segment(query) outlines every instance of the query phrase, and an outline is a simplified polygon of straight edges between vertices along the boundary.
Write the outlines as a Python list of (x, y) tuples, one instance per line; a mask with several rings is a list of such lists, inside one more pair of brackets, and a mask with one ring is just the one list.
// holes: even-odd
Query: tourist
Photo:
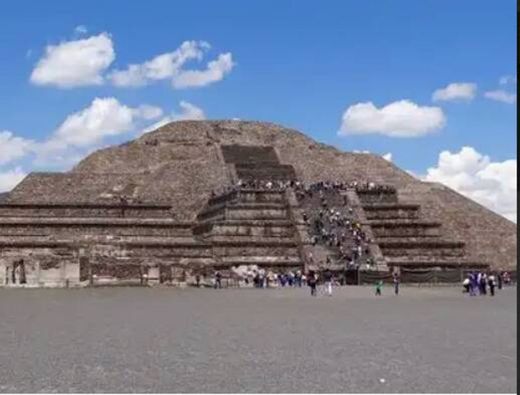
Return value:
[(382, 280), (378, 280), (376, 283), (375, 294), (377, 296), (381, 296), (382, 294), (382, 290), (383, 282)]
[(395, 272), (393, 273), (393, 277), (394, 291), (395, 295), (398, 295), (399, 291), (399, 277), (397, 272)]
[(498, 289), (501, 290), (502, 288), (502, 274), (503, 273), (499, 272), (497, 274), (497, 281)]
[(317, 296), (316, 287), (317, 283), (317, 279), (315, 273), (311, 271), (308, 276), (307, 282), (311, 290), (311, 296)]
[(201, 279), (200, 274), (196, 274), (195, 278), (196, 280), (196, 286), (199, 287), (200, 287), (200, 281)]
[(480, 275), (479, 290), (481, 295), (486, 295), (487, 281), (487, 277), (485, 273), (481, 272)]
[(509, 272), (505, 271), (503, 275), (503, 282), (505, 286), (506, 286), (510, 285), (511, 279)]
[(490, 292), (490, 296), (494, 296), (495, 292), (495, 279), (493, 275), (492, 274), (488, 276), (488, 283)]
[(290, 270), (287, 276), (287, 282), (289, 287), (292, 287), (294, 284), (294, 273), (291, 271)]
[(215, 289), (219, 288), (218, 289), (222, 288), (222, 281), (221, 283), (222, 277), (222, 275), (218, 270), (215, 274), (215, 280), (214, 287)]
[(332, 272), (328, 269), (326, 270), (325, 271), (323, 277), (324, 277), (324, 281), (327, 295), (330, 296), (332, 296), (332, 276), (333, 278)]
[(469, 275), (470, 281), (470, 296), (475, 296), (478, 288), (477, 276), (476, 273), (472, 272), (471, 271)]
[(295, 280), (297, 288), (302, 286), (302, 274), (300, 270), (297, 270), (296, 274), (295, 275)]
[(464, 279), (463, 284), (463, 293), (470, 293), (470, 289), (471, 283), (469, 278), (468, 277)]

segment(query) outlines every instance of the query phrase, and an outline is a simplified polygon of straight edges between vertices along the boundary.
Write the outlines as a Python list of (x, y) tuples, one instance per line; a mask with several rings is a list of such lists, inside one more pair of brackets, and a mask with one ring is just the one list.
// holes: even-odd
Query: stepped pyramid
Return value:
[(104, 281), (108, 283), (143, 282), (150, 284), (183, 282), (196, 271), (210, 274), (216, 269), (225, 271), (236, 265), (259, 265), (274, 270), (304, 269), (306, 256), (312, 249), (302, 218), (303, 209), (292, 191), (245, 190), (238, 193), (219, 193), (240, 179), (298, 180), (311, 183), (326, 180), (345, 182), (354, 181), (390, 185), (396, 189), (383, 193), (349, 190), (346, 195), (364, 229), (373, 239), (370, 252), (377, 264), (377, 270), (388, 270), (394, 267), (425, 268), (471, 267), (516, 270), (516, 225), (441, 184), (422, 182), (377, 155), (344, 152), (311, 139), (300, 132), (265, 122), (228, 121), (180, 121), (165, 125), (128, 143), (96, 151), (66, 173), (31, 173), (7, 195), (0, 200), (0, 285), (23, 283), (38, 286), (64, 286)]

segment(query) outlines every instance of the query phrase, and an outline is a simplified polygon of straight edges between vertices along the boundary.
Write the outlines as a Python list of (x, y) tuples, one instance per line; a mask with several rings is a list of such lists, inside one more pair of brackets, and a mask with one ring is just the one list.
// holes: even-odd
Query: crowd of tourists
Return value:
[[(357, 270), (363, 262), (369, 266), (373, 263), (370, 257), (369, 245), (370, 241), (359, 222), (355, 220), (353, 208), (349, 206), (347, 197), (338, 192), (343, 189), (345, 184), (334, 182), (320, 182), (305, 186), (299, 185), (296, 189), (297, 197), (305, 211), (303, 213), (303, 219), (307, 226), (312, 241), (312, 245), (321, 244), (336, 253), (338, 260), (334, 263), (339, 263), (342, 268)], [(325, 264), (327, 266), (333, 262), (328, 254)], [(315, 264), (311, 255), (309, 259), (311, 265)]]
[[(327, 269), (320, 272), (311, 270), (306, 273), (299, 270), (277, 273), (255, 268), (239, 275), (239, 277), (244, 286), (258, 288), (299, 288), (309, 286), (312, 295), (316, 297), (318, 286), (323, 286), (323, 292), (330, 296), (332, 293), (332, 287), (339, 284), (334, 278), (333, 273)], [(215, 271), (213, 279), (213, 288), (218, 289), (223, 288), (223, 274), (219, 271)], [(201, 287), (200, 276), (196, 276), (196, 286)]]
[(354, 189), (358, 192), (365, 192), (367, 191), (376, 193), (395, 192), (395, 186), (380, 184), (368, 181), (364, 182), (354, 181), (350, 182), (324, 181), (309, 183), (296, 180), (280, 180), (258, 179), (252, 179), (244, 180), (240, 179), (233, 185), (227, 185), (218, 190), (213, 190), (210, 197), (214, 197), (232, 192), (238, 192), (243, 189), (266, 190), (284, 190), (291, 188), (296, 192), (297, 196), (303, 193), (314, 192), (321, 190), (326, 190), (345, 191), (349, 189)]
[(503, 285), (509, 285), (511, 281), (510, 273), (506, 272), (500, 272), (495, 274), (482, 272), (472, 272), (463, 280), (463, 292), (467, 293), (471, 296), (482, 295), (487, 295), (489, 290), (489, 296), (495, 296), (495, 288), (502, 289)]
[(286, 272), (278, 273), (261, 269), (256, 271), (252, 277), (244, 277), (244, 282), (248, 286), (251, 282), (255, 288), (269, 288), (274, 286), (281, 287), (301, 287), (306, 285), (307, 278), (301, 270), (293, 271), (290, 270)]

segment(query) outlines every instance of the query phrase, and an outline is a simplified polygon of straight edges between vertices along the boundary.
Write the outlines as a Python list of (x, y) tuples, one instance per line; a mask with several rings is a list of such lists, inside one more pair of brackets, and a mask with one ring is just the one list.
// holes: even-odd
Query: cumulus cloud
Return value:
[(360, 103), (350, 106), (343, 114), (339, 135), (368, 134), (380, 134), (392, 137), (418, 137), (435, 131), (443, 127), (446, 121), (441, 108), (437, 107), (420, 106), (408, 100), (401, 100), (389, 104), (383, 107), (378, 108), (371, 102)]
[(181, 67), (187, 62), (194, 59), (200, 60), (204, 57), (204, 52), (210, 47), (208, 43), (201, 41), (185, 41), (175, 51), (158, 55), (152, 59), (141, 64), (130, 64), (126, 70), (115, 70), (110, 73), (109, 77), (113, 84), (117, 86), (142, 86), (156, 80), (160, 80), (172, 78), (174, 74), (178, 73)]
[(173, 76), (172, 83), (174, 88), (179, 89), (193, 87), (202, 87), (221, 80), (231, 71), (234, 65), (231, 53), (226, 53), (218, 56), (216, 60), (208, 62), (206, 70), (182, 70), (177, 74)]
[(6, 164), (15, 160), (22, 158), (32, 150), (34, 146), (34, 141), (15, 136), (12, 132), (4, 130), (6, 131), (0, 131), (0, 165)]
[(516, 76), (508, 75), (504, 75), (506, 76), (502, 76), (499, 80), (499, 84), (501, 85), (516, 84), (517, 82), (517, 78)]
[(11, 170), (3, 171), (0, 170), (0, 192), (11, 191), (27, 174), (19, 167)]
[(448, 85), (444, 88), (436, 90), (432, 96), (432, 101), (468, 101), (472, 100), (475, 96), (477, 89), (477, 85), (474, 83), (460, 82), (452, 83)]
[(47, 85), (56, 86), (60, 88), (70, 88), (79, 86), (94, 85), (99, 85), (103, 83), (103, 77), (102, 73), (108, 68), (115, 58), (115, 54), (111, 38), (107, 33), (102, 33), (98, 35), (83, 39), (63, 42), (57, 45), (51, 45), (47, 46), (43, 57), (39, 60), (30, 77), (30, 81), (34, 84), (39, 85)]
[(124, 70), (114, 70), (109, 74), (109, 78), (115, 86), (126, 87), (130, 87), (143, 86), (159, 80), (170, 80), (174, 88), (183, 88), (204, 86), (223, 79), (225, 75), (230, 72), (234, 64), (230, 53), (223, 54), (219, 55), (217, 59), (209, 62), (205, 70), (186, 70), (182, 68), (191, 60), (201, 61), (210, 46), (207, 42), (201, 41), (185, 41), (175, 51), (161, 54), (148, 61), (141, 64), (134, 64), (130, 65)]
[(516, 102), (517, 98), (517, 94), (515, 93), (510, 93), (503, 90), (496, 90), (492, 91), (484, 92), (484, 96), (489, 99), (502, 102), (509, 104), (513, 104)]
[(151, 125), (145, 128), (141, 133), (142, 134), (155, 130), (164, 125), (174, 121), (187, 120), (202, 120), (206, 119), (206, 115), (202, 109), (190, 103), (185, 101), (179, 102), (180, 112), (174, 112)]
[(97, 143), (105, 137), (117, 135), (132, 130), (135, 126), (135, 122), (140, 119), (149, 120), (157, 118), (162, 115), (162, 110), (156, 107), (145, 105), (136, 108), (132, 108), (122, 104), (116, 99), (112, 97), (106, 98), (95, 98), (92, 102), (89, 107), (68, 116), (55, 132), (51, 140), (59, 144), (71, 145), (80, 147), (87, 146)]
[(516, 204), (517, 200), (517, 162), (515, 158), (501, 162), (492, 162), (489, 157), (478, 152), (474, 148), (465, 146), (458, 152), (444, 151), (440, 153), (437, 166), (429, 168), (423, 180), (428, 181), (440, 182), (483, 205), (493, 211), (515, 222), (517, 214)]

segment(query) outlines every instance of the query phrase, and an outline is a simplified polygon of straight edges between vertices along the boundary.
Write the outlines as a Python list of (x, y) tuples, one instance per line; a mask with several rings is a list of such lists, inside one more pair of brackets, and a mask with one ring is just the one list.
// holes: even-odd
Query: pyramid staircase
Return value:
[(239, 192), (234, 192), (209, 200), (206, 206), (197, 217), (198, 224), (193, 228), (193, 233), (199, 240), (212, 245), (215, 262), (215, 268), (225, 270), (233, 266), (256, 265), (276, 272), (301, 269), (302, 264), (298, 250), (298, 244), (295, 238), (295, 228), (289, 217), (289, 209), (284, 191), (276, 190), (264, 190), (246, 189)]
[[(302, 261), (294, 222), (291, 219), (291, 211), (285, 191), (275, 189), (269, 190), (252, 188), (235, 191), (209, 199), (205, 207), (197, 216), (197, 223), (193, 229), (193, 233), (199, 240), (212, 245), (216, 269), (226, 270), (234, 266), (254, 265), (277, 272), (302, 269)], [(295, 178), (294, 167), (280, 164), (275, 150), (271, 147), (230, 145), (221, 147), (225, 162), (233, 167), (237, 178), (243, 181), (260, 180), (289, 180)]]

